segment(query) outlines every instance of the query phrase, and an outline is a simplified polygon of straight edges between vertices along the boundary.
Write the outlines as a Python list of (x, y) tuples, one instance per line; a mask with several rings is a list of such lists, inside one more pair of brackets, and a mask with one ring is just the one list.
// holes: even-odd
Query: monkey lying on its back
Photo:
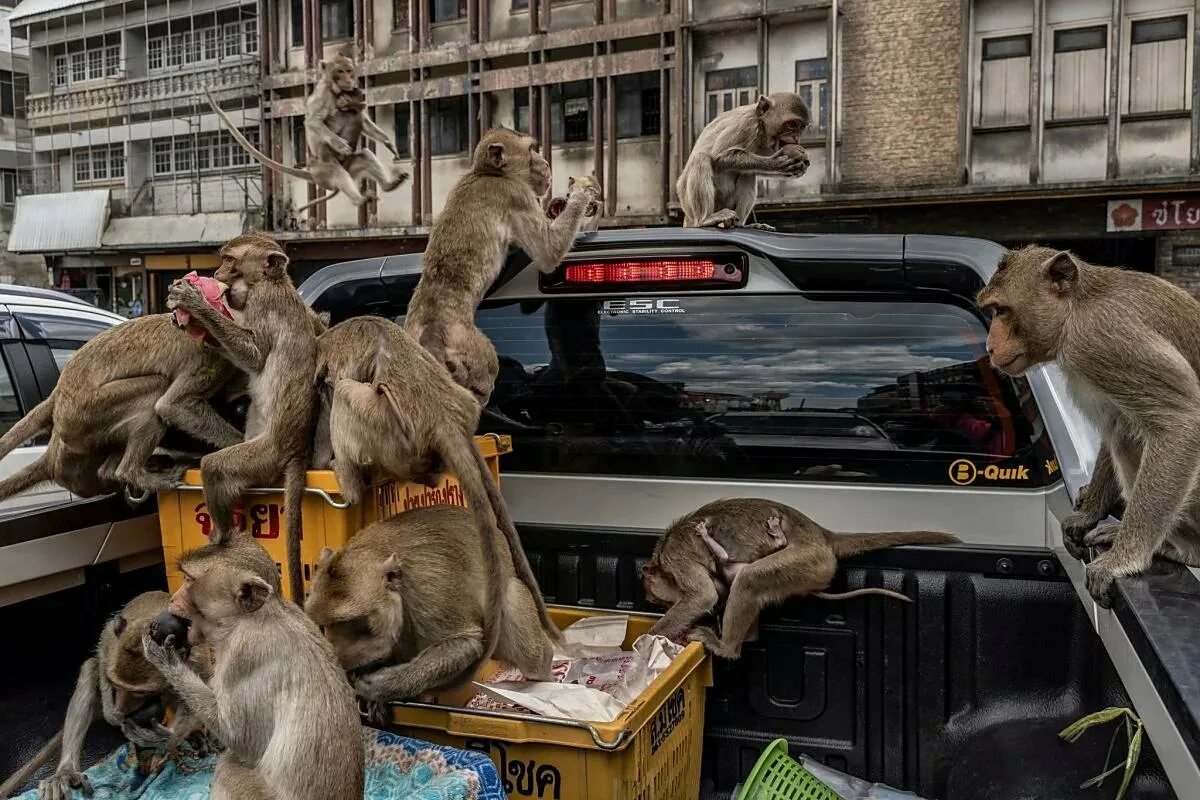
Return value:
[[(671, 606), (651, 632), (675, 639), (688, 632), (702, 616), (712, 611), (721, 599), (721, 590), (728, 579), (728, 598), (722, 624), (723, 638), (709, 628), (696, 628), (688, 638), (702, 642), (719, 657), (735, 659), (740, 656), (741, 645), (756, 627), (759, 611), (792, 597), (815, 595), (828, 599), (845, 599), (866, 594), (903, 597), (884, 589), (863, 589), (840, 594), (823, 594), (835, 575), (839, 558), (903, 544), (931, 544), (957, 542), (957, 537), (944, 533), (923, 531), (855, 534), (835, 534), (793, 508), (772, 501), (748, 498), (711, 502), (669, 527), (643, 571), (644, 590), (649, 601)], [(786, 545), (779, 550), (779, 535), (786, 537)]]

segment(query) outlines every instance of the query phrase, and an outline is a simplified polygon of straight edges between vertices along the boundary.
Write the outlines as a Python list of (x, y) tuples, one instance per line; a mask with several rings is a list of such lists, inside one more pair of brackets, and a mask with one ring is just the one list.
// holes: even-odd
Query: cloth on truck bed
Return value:
[[(366, 779), (365, 800), (506, 800), (495, 764), (483, 753), (460, 750), (411, 739), (364, 727), (363, 734), (366, 751)], [(136, 750), (127, 742), (86, 773), (95, 790), (89, 800), (207, 800), (217, 756), (210, 754), (201, 754), (187, 745), (180, 748), (153, 775), (143, 776), (138, 768)], [(19, 800), (37, 800), (36, 788), (18, 796)], [(74, 790), (71, 798), (86, 798), (82, 791)]]

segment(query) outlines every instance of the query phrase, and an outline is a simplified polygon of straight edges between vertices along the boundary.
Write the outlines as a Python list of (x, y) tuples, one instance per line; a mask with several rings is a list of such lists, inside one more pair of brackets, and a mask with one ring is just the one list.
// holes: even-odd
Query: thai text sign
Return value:
[(1183, 198), (1114, 200), (1108, 202), (1106, 227), (1108, 232), (1200, 229), (1200, 197), (1185, 197)]

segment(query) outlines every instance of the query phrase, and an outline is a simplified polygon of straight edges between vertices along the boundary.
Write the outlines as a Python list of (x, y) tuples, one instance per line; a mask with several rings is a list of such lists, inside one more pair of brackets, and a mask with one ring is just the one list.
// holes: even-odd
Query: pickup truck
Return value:
[[(1047, 800), (1114, 796), (1119, 775), (1097, 791), (1078, 788), (1104, 767), (1110, 730), (1093, 731), (1071, 745), (1056, 736), (1069, 722), (1112, 705), (1133, 707), (1148, 733), (1128, 798), (1200, 799), (1200, 582), (1189, 570), (1158, 563), (1147, 577), (1120, 580), (1114, 611), (1097, 608), (1082, 586), (1082, 567), (1062, 549), (1059, 522), (1087, 480), (1098, 442), (1052, 367), (1010, 380), (987, 366), (986, 320), (973, 301), (1003, 252), (993, 242), (936, 236), (789, 235), (744, 230), (654, 229), (583, 233), (563, 265), (545, 276), (514, 251), (476, 317), (498, 349), (502, 371), (479, 429), (513, 436), (514, 451), (501, 460), (503, 489), (549, 603), (648, 613), (638, 573), (668, 522), (717, 497), (758, 496), (789, 503), (835, 531), (930, 529), (956, 532), (964, 543), (953, 547), (905, 547), (845, 561), (832, 590), (877, 586), (904, 591), (912, 605), (876, 597), (846, 601), (796, 600), (764, 614), (759, 636), (735, 663), (718, 662), (704, 721), (703, 798), (727, 798), (772, 738), (844, 772), (942, 800)], [(136, 590), (162, 583), (161, 564), (122, 571), (101, 566), (81, 586), (0, 609), (9, 653), (0, 695), (0, 730), (26, 754), (53, 732), (67, 701), (71, 678), (103, 615)], [(366, 313), (402, 320), (420, 272), (420, 254), (342, 262), (319, 270), (298, 288), (307, 302), (338, 321)], [(18, 756), (0, 753), (0, 774), (16, 767)], [(89, 754), (112, 745), (98, 732)]]

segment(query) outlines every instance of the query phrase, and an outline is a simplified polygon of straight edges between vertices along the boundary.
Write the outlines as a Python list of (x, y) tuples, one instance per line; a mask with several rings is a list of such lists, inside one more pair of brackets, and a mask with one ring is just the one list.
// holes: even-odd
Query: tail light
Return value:
[(601, 289), (664, 288), (681, 289), (736, 288), (745, 284), (747, 261), (743, 254), (723, 254), (718, 257), (689, 256), (679, 257), (610, 258), (566, 261), (553, 273), (542, 277), (541, 288), (547, 292), (595, 291)]

